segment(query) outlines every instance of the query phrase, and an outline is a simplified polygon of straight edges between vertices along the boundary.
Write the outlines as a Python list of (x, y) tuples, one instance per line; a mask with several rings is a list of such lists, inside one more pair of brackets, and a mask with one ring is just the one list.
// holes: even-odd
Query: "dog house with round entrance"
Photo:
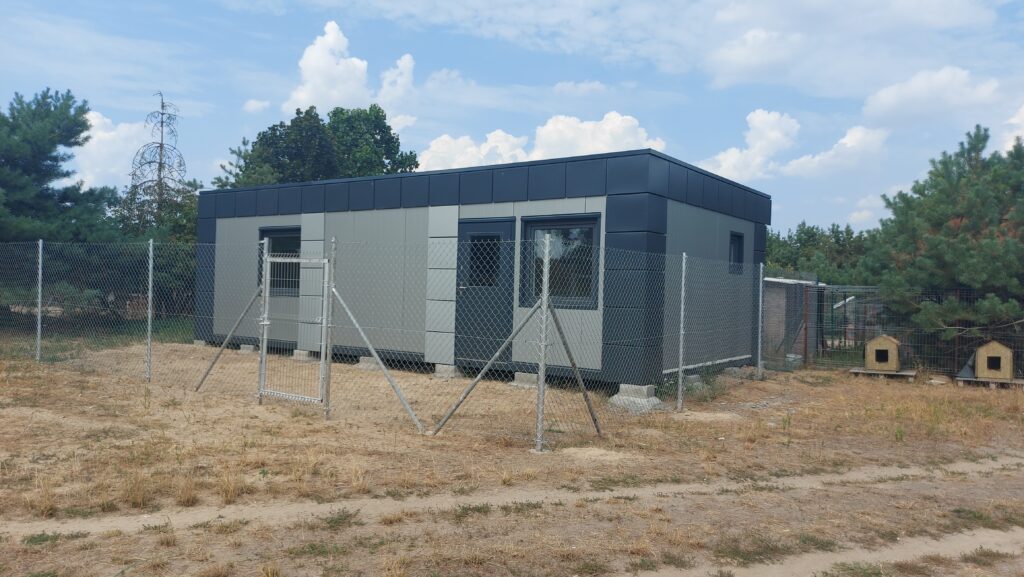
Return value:
[(1010, 348), (996, 341), (991, 341), (978, 348), (975, 358), (975, 372), (978, 380), (1013, 380), (1013, 354)]
[(880, 335), (868, 341), (865, 347), (865, 368), (870, 371), (899, 372), (901, 369), (899, 355), (899, 341), (893, 337), (886, 335)]

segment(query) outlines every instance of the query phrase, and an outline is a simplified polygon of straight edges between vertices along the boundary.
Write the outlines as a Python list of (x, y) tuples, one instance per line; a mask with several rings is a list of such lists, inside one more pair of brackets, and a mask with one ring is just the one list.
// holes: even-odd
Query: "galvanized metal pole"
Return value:
[(477, 385), (485, 376), (493, 365), (526, 326), (539, 309), (540, 301), (537, 301), (520, 323), (498, 348), (492, 356), (471, 382), (463, 391), (459, 398), (446, 413), (438, 423), (432, 433), (436, 436), (467, 398)]
[(543, 452), (544, 417), (546, 380), (546, 360), (548, 344), (547, 337), (547, 322), (549, 315), (549, 295), (550, 249), (550, 234), (546, 232), (543, 243), (542, 285), (540, 310), (539, 349), (539, 358), (537, 382), (536, 415), (535, 452)]
[(764, 284), (764, 263), (759, 263), (758, 276), (758, 303), (757, 312), (758, 316), (757, 321), (757, 345), (756, 358), (757, 362), (756, 374), (758, 380), (762, 379), (764, 370), (763, 353), (763, 320), (764, 302), (763, 298)]
[(259, 364), (258, 373), (258, 384), (257, 401), (261, 405), (266, 388), (267, 370), (267, 353), (270, 321), (269, 317), (270, 295), (270, 286), (271, 274), (270, 267), (269, 238), (264, 238), (261, 243), (263, 269), (260, 289), (262, 293), (262, 311), (259, 323), (261, 327)]
[(154, 254), (154, 243), (151, 238), (148, 243), (148, 282), (147, 315), (147, 341), (146, 364), (146, 381), (152, 383), (152, 363), (153, 359), (152, 348), (153, 314), (153, 292)]
[(35, 360), (40, 363), (41, 360), (42, 315), (42, 289), (43, 267), (43, 239), (38, 239), (37, 264), (37, 302), (36, 327)]
[(687, 253), (683, 253), (681, 263), (681, 284), (679, 330), (678, 357), (677, 393), (676, 412), (683, 411), (685, 390), (684, 373), (685, 339), (685, 320), (686, 298)]
[(389, 370), (357, 320), (351, 310), (342, 298), (335, 287), (331, 292), (342, 306), (346, 314), (359, 334), (364, 343), (380, 368), (393, 391), (421, 434), (425, 432), (423, 426), (403, 393), (401, 388), (394, 379)]
[(333, 261), (335, 249), (335, 239), (332, 237), (330, 251), (323, 267), (322, 312), (320, 374), (320, 395), (324, 408), (325, 419), (329, 418), (331, 409), (330, 402), (331, 374), (332, 350), (331, 335), (332, 297), (331, 292), (333, 285)]

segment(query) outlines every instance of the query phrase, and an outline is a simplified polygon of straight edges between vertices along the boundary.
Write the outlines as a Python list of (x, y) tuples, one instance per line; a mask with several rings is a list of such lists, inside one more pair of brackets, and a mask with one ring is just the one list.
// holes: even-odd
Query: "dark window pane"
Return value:
[(549, 281), (551, 296), (564, 302), (588, 300), (595, 297), (595, 256), (594, 241), (595, 227), (591, 224), (570, 226), (538, 226), (532, 229), (532, 239), (534, 243), (534, 290), (536, 295), (541, 294), (543, 281), (543, 259), (545, 234), (551, 234)]
[(739, 274), (743, 272), (744, 250), (744, 238), (742, 234), (734, 233), (730, 235), (729, 257), (730, 273)]
[(475, 235), (470, 238), (469, 250), (470, 250), (468, 268), (466, 272), (466, 285), (479, 287), (486, 286), (497, 286), (499, 273), (501, 249), (501, 240), (499, 235)]

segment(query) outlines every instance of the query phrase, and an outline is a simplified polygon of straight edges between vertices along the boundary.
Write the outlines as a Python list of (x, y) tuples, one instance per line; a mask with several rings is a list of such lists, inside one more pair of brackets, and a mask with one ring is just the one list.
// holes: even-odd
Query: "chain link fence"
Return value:
[(354, 425), (498, 436), (522, 440), (538, 448), (595, 435), (641, 418), (650, 410), (681, 409), (691, 394), (711, 398), (726, 381), (758, 377), (762, 331), (762, 268), (757, 265), (604, 248), (569, 229), (518, 243), (484, 235), (464, 242), (440, 238), (417, 244), (299, 242), (270, 238), (259, 243), (202, 245), (152, 243), (82, 244), (40, 242), (0, 244), (0, 328), (5, 359), (29, 359), (121, 382), (199, 391), (193, 399), (223, 397), (261, 402), (299, 401), (318, 405), (334, 420)]

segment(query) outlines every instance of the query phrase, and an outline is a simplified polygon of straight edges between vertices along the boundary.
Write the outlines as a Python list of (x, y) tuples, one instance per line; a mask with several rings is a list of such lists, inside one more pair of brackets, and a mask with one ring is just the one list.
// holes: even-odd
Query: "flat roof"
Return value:
[[(200, 219), (285, 214), (524, 201), (620, 194), (648, 193), (762, 224), (771, 224), (771, 197), (765, 193), (651, 149), (638, 149), (624, 151), (461, 168), (266, 185), (228, 189), (208, 189), (200, 192)], [(288, 194), (280, 195), (280, 203), (277, 192), (287, 190)]]

